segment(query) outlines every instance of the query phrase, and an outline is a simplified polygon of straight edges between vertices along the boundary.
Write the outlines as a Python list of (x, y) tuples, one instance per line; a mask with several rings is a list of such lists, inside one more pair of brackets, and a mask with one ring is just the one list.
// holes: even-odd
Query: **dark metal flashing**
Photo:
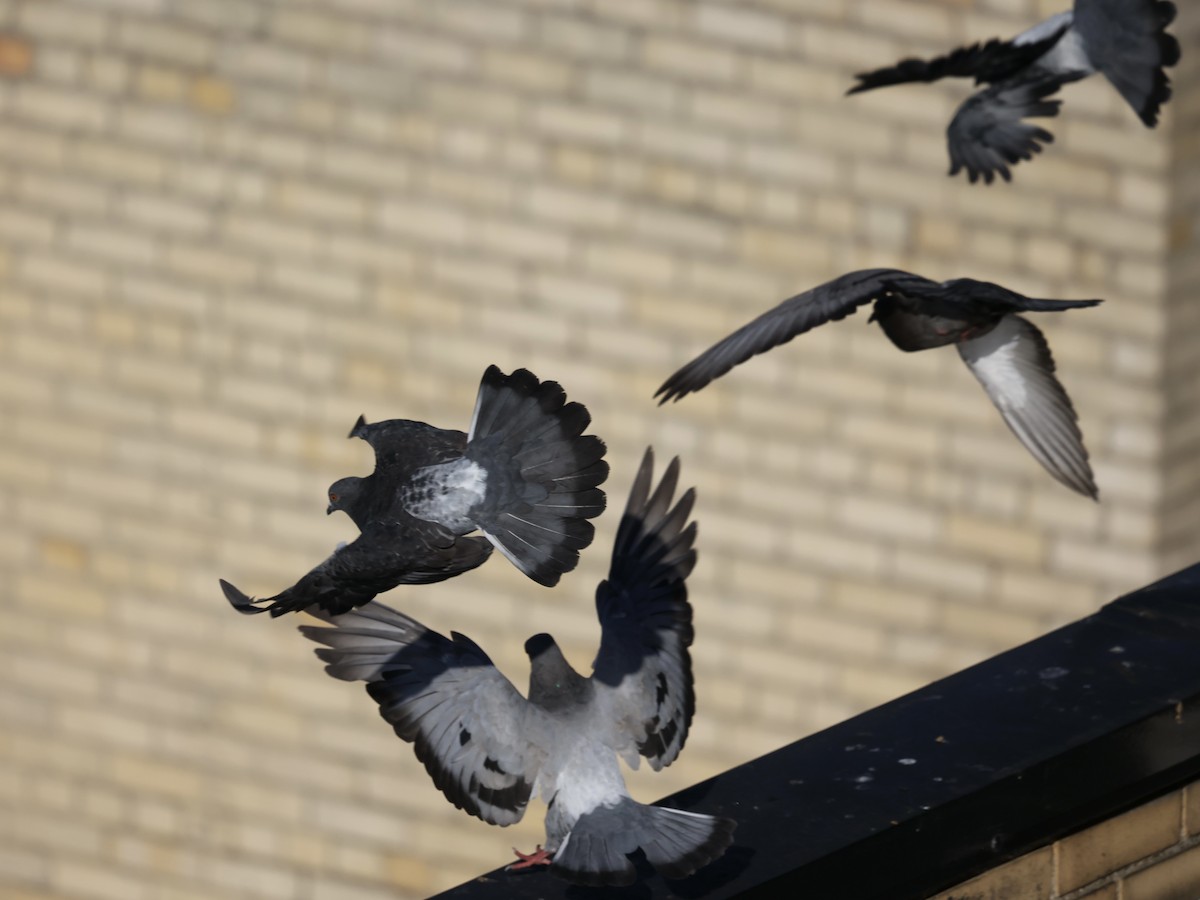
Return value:
[(919, 900), (1039, 847), (1200, 778), (1200, 564), (1106, 605), (1097, 613), (662, 800), (663, 805), (730, 816), (739, 821), (734, 844), (722, 859), (683, 881), (669, 882), (649, 872), (632, 888), (602, 891), (571, 886), (542, 871), (508, 875), (499, 869), (438, 896), (451, 900), (504, 897), (779, 897)]

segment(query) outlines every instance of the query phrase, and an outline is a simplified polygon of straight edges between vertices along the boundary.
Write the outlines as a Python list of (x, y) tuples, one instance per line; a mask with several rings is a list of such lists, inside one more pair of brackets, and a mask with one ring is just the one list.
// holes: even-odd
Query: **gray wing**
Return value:
[(852, 272), (788, 299), (731, 334), (670, 376), (656, 392), (660, 405), (699, 390), (737, 365), (824, 323), (843, 319), (860, 307), (885, 293), (891, 281), (915, 279), (925, 284), (927, 280), (896, 269), (869, 269)]
[(543, 756), (528, 738), (529, 718), (539, 715), (475, 643), (454, 632), (449, 639), (375, 601), (357, 610), (333, 618), (321, 616), (335, 627), (300, 626), (304, 636), (327, 646), (316, 651), (330, 675), (346, 681), (367, 681), (367, 690), (399, 737), (412, 744), (436, 785), (454, 805), (490, 823), (504, 825), (518, 821), (525, 811)]
[(1071, 400), (1055, 376), (1055, 365), (1045, 338), (1035, 326), (1019, 316), (1008, 315), (992, 330), (983, 336), (958, 344), (959, 353), (986, 391), (1012, 431), (1052, 476), (1072, 489), (1095, 499), (1098, 494)]
[(1038, 74), (1021, 76), (998, 83), (974, 94), (961, 104), (946, 130), (952, 176), (965, 169), (971, 184), (981, 178), (990, 185), (998, 173), (1006, 182), (1011, 180), (1010, 166), (1041, 151), (1042, 145), (1053, 141), (1053, 135), (1043, 128), (1024, 122), (1025, 117), (1057, 116), (1062, 101), (1046, 99), (1064, 84), (1081, 78), (1086, 73), (1068, 73), (1059, 75)]
[(437, 524), (402, 515), (391, 520), (368, 523), (356, 540), (339, 548), (288, 589), (273, 597), (258, 599), (251, 598), (223, 579), (220, 584), (228, 600), (239, 612), (250, 614), (269, 612), (273, 618), (288, 612), (321, 610), (336, 615), (368, 602), (375, 596), (402, 584), (421, 584), (442, 581), (481, 565), (491, 555), (491, 545), (482, 537), (459, 537)]
[(1163, 68), (1175, 65), (1180, 59), (1180, 47), (1177, 39), (1164, 31), (1176, 15), (1175, 4), (1164, 0), (1076, 0), (1073, 27), (1081, 36), (1089, 61), (1105, 75), (1148, 127), (1156, 125), (1160, 107), (1171, 97), (1170, 82)]
[(686, 579), (697, 559), (693, 546), (697, 524), (688, 521), (695, 495), (691, 488), (672, 506), (680, 469), (677, 457), (669, 464), (657, 488), (651, 493), (653, 451), (647, 448), (618, 530), (608, 577), (597, 589), (596, 607), (603, 634), (591, 678), (607, 706), (607, 721), (617, 722), (613, 745), (634, 766), (639, 754), (647, 758), (655, 771), (672, 762), (683, 747), (696, 706), (689, 650), (693, 637), (692, 610), (687, 598)]

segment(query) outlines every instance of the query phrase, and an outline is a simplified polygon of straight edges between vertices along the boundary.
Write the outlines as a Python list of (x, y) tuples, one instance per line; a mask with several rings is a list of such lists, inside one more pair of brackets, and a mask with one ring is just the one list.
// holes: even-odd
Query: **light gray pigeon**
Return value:
[[(531, 579), (550, 587), (575, 566), (595, 534), (591, 519), (604, 511), (605, 497), (599, 486), (608, 475), (604, 443), (597, 436), (581, 434), (591, 421), (585, 406), (568, 401), (557, 382), (541, 381), (524, 368), (507, 375), (490, 365), (481, 381), (469, 435), (403, 419), (367, 424), (361, 416), (349, 436), (365, 439), (375, 451), (376, 467), (371, 476), (343, 478), (330, 487), (328, 512), (344, 510), (361, 530), (360, 538), (340, 548), (292, 587), (274, 597), (254, 601), (224, 579), (220, 584), (232, 605), (243, 613), (270, 612), (273, 616), (314, 606), (337, 615), (398, 585), (432, 583), (458, 575), (485, 562), (494, 545)], [(483, 537), (462, 537), (478, 528)]]
[(696, 392), (737, 365), (823, 323), (843, 319), (868, 302), (876, 304), (869, 321), (877, 321), (888, 338), (902, 351), (916, 351), (953, 344), (1018, 438), (1051, 475), (1070, 488), (1095, 499), (1098, 494), (1071, 400), (1055, 376), (1055, 365), (1045, 338), (1033, 324), (1015, 313), (1027, 311), (1048, 312), (1098, 305), (1100, 300), (1053, 300), (1029, 298), (995, 284), (963, 278), (940, 283), (897, 269), (870, 269), (852, 272), (789, 299), (745, 325), (670, 376), (654, 395), (663, 403)]
[(945, 77), (973, 77), (976, 83), (990, 85), (962, 103), (947, 129), (951, 176), (964, 168), (972, 184), (981, 177), (989, 185), (997, 172), (1006, 182), (1012, 178), (1008, 166), (1030, 158), (1054, 138), (1047, 130), (1021, 121), (1028, 117), (1056, 116), (1062, 101), (1047, 99), (1063, 85), (1102, 71), (1148, 127), (1156, 125), (1160, 106), (1172, 96), (1169, 80), (1163, 68), (1175, 65), (1181, 56), (1178, 40), (1164, 30), (1175, 19), (1176, 6), (1168, 0), (1075, 0), (1073, 11), (1058, 13), (1009, 41), (989, 40), (928, 60), (909, 58), (892, 67), (857, 74), (858, 83), (848, 94), (906, 82), (930, 82)]
[(472, 640), (453, 631), (449, 639), (376, 601), (338, 617), (316, 613), (337, 627), (300, 627), (308, 638), (328, 646), (317, 651), (332, 677), (362, 681), (399, 737), (412, 744), (437, 786), (454, 805), (492, 824), (507, 825), (520, 820), (534, 791), (547, 801), (546, 844), (511, 868), (546, 864), (554, 874), (584, 885), (624, 885), (636, 880), (631, 854), (638, 850), (667, 878), (682, 878), (721, 855), (731, 841), (735, 823), (729, 819), (636, 803), (628, 794), (616, 756), (636, 768), (642, 755), (656, 771), (674, 761), (686, 740), (695, 707), (689, 647), (694, 637), (685, 581), (695, 562), (695, 523), (688, 523), (695, 492), (689, 489), (672, 508), (679, 467), (674, 459), (651, 495), (653, 454), (647, 450), (618, 530), (608, 579), (599, 584), (595, 603), (603, 634), (590, 678), (575, 672), (549, 634), (537, 634), (525, 643), (532, 667), (527, 700)]

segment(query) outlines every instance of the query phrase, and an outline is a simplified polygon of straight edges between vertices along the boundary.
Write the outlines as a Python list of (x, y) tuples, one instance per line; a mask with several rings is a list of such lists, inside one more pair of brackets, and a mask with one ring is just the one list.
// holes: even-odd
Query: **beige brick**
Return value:
[(234, 107), (236, 100), (236, 93), (232, 85), (226, 80), (208, 76), (201, 76), (191, 81), (188, 86), (188, 100), (198, 109), (209, 114), (228, 114)]
[(857, 9), (858, 18), (870, 29), (919, 38), (924, 41), (952, 42), (951, 13), (945, 9), (907, 0), (868, 0)]
[(531, 187), (527, 202), (530, 210), (536, 217), (571, 225), (592, 228), (609, 229), (615, 227), (627, 213), (617, 198), (597, 192), (575, 190), (547, 184), (539, 184)]
[(785, 618), (782, 629), (786, 640), (808, 652), (831, 654), (838, 658), (870, 658), (880, 655), (883, 643), (883, 635), (879, 630), (865, 623), (852, 621), (824, 610), (808, 612), (793, 610)]
[(124, 182), (136, 182), (146, 184), (156, 184), (162, 181), (165, 168), (165, 160), (159, 154), (134, 147), (100, 139), (92, 141), (76, 141), (72, 144), (71, 155), (72, 162), (86, 172), (99, 177)]
[(13, 900), (32, 900), (42, 892), (34, 886), (27, 894), (20, 885), (29, 885), (46, 884), (49, 867), (44, 855), (19, 847), (7, 847), (0, 850), (0, 871), (5, 872), (5, 879), (16, 893)]
[(1067, 212), (1064, 221), (1064, 230), (1067, 235), (1093, 243), (1106, 250), (1122, 253), (1154, 254), (1163, 252), (1165, 248), (1165, 234), (1160, 230), (1150, 227), (1130, 228), (1128, 217), (1099, 208), (1082, 208)]
[(1174, 792), (1058, 842), (1058, 890), (1065, 893), (1177, 843), (1181, 832), (1181, 792)]
[(741, 62), (736, 54), (711, 42), (700, 42), (676, 35), (648, 33), (642, 39), (639, 49), (641, 61), (647, 68), (695, 81), (728, 83), (734, 80), (742, 67)]
[(869, 668), (851, 665), (845, 668), (840, 686), (841, 691), (857, 706), (869, 708), (900, 695), (908, 693), (926, 684), (926, 679), (923, 675), (877, 665)]
[(380, 210), (380, 223), (385, 229), (426, 242), (431, 240), (439, 243), (456, 244), (465, 243), (472, 231), (469, 217), (449, 205), (424, 202), (418, 200), (409, 199), (384, 203)]
[(1046, 847), (1000, 865), (981, 875), (935, 896), (931, 900), (1009, 900), (1020, 897), (1039, 898), (1052, 896), (1054, 891), (1054, 862), (1052, 848)]
[(101, 12), (85, 8), (67, 7), (55, 4), (36, 3), (22, 6), (18, 20), (23, 31), (35, 37), (89, 45), (100, 44), (109, 34), (110, 19)]
[(1064, 538), (1052, 544), (1050, 560), (1054, 570), (1065, 575), (1081, 575), (1085, 573), (1090, 577), (1106, 579), (1115, 584), (1133, 586), (1151, 581), (1155, 574), (1154, 562), (1147, 554), (1123, 547), (1102, 544), (1086, 545), (1074, 540)]
[(52, 177), (36, 172), (28, 172), (17, 187), (21, 197), (32, 206), (46, 206), (58, 209), (95, 215), (104, 215), (109, 211), (113, 193), (105, 186), (91, 181), (64, 176), (60, 173)]
[(75, 225), (67, 231), (65, 243), (71, 250), (112, 263), (121, 263), (137, 265), (150, 263), (156, 255), (156, 245), (154, 239), (147, 234), (139, 231), (124, 229), (110, 223), (104, 226)]
[[(55, 226), (51, 216), (10, 206), (0, 210), (0, 235), (16, 244), (33, 244), (44, 245), (49, 243), (53, 238)], [(7, 301), (11, 308), (18, 302), (10, 296)], [(12, 268), (10, 263), (6, 268)]]
[(941, 532), (940, 517), (930, 511), (915, 504), (873, 497), (846, 495), (835, 504), (837, 520), (845, 527), (852, 530), (907, 542), (927, 543), (935, 539)]
[(1031, 615), (962, 604), (948, 604), (944, 610), (943, 620), (946, 631), (979, 642), (990, 655), (1024, 643), (1038, 636), (1043, 631), (1043, 624)]
[(13, 106), (17, 113), (35, 122), (54, 128), (68, 128), (96, 132), (105, 128), (111, 116), (110, 105), (106, 100), (67, 89), (23, 82), (16, 89)]
[[(616, 61), (628, 58), (635, 42), (630, 29), (617, 25), (613, 25), (595, 18), (568, 14), (546, 14), (540, 20), (539, 39), (548, 47), (558, 52), (568, 54), (571, 58)], [(609, 16), (618, 12), (610, 7), (607, 11)]]
[(25, 574), (16, 579), (16, 595), (19, 602), (30, 607), (93, 620), (102, 618), (107, 610), (107, 600), (100, 592), (59, 576), (48, 576), (37, 574)]
[(140, 13), (160, 13), (164, 7), (164, 0), (87, 0), (90, 4), (104, 8), (109, 8)]
[(711, 166), (724, 166), (734, 155), (732, 143), (728, 137), (709, 129), (647, 119), (638, 121), (631, 137), (638, 147), (650, 154), (688, 163)]
[(936, 604), (923, 592), (905, 590), (897, 586), (877, 584), (849, 577), (834, 580), (831, 586), (831, 601), (834, 607), (865, 620), (895, 622), (915, 626), (928, 626), (933, 623), (936, 612)]
[(480, 224), (479, 237), (481, 245), (489, 252), (502, 256), (534, 261), (541, 264), (566, 263), (571, 245), (568, 237), (559, 230), (523, 223), (485, 218)]
[(169, 103), (179, 103), (184, 99), (187, 87), (188, 77), (184, 71), (173, 67), (155, 64), (144, 64), (138, 67), (134, 81), (134, 86), (141, 97), (151, 101)]
[(100, 266), (71, 257), (55, 258), (27, 252), (22, 258), (19, 270), (22, 278), (35, 285), (94, 299), (107, 293), (108, 275)]
[(822, 571), (862, 575), (879, 573), (883, 567), (883, 554), (879, 548), (855, 539), (828, 531), (805, 528), (791, 528), (784, 538), (786, 552), (795, 558)]
[(64, 861), (55, 865), (51, 878), (51, 885), (68, 895), (105, 900), (140, 900), (151, 896), (146, 886), (128, 873), (110, 865), (78, 861)]
[(7, 34), (0, 34), (0, 76), (12, 78), (27, 75), (33, 65), (34, 55), (34, 49), (31, 44), (15, 35)]
[(786, 46), (788, 38), (788, 26), (785, 20), (776, 15), (755, 9), (708, 2), (698, 3), (694, 13), (694, 26), (698, 32), (711, 39), (773, 50), (781, 50)]
[(946, 522), (945, 529), (950, 545), (992, 559), (1035, 565), (1044, 558), (1044, 537), (1027, 526), (1010, 526), (966, 515), (953, 515)]
[(221, 248), (199, 244), (180, 242), (174, 242), (167, 248), (163, 262), (167, 270), (192, 278), (227, 286), (247, 284), (255, 279), (260, 263), (251, 256)]
[(213, 220), (210, 211), (202, 206), (163, 195), (127, 192), (118, 206), (121, 214), (136, 224), (152, 231), (167, 231), (195, 236), (203, 234), (210, 230)]
[(288, 180), (281, 183), (277, 196), (280, 209), (286, 213), (336, 223), (344, 226), (364, 222), (366, 215), (366, 203), (364, 199), (348, 191), (327, 188), (307, 182)]
[(345, 307), (357, 303), (362, 299), (363, 289), (360, 279), (356, 274), (337, 267), (308, 265), (286, 261), (273, 263), (267, 273), (267, 282), (286, 294), (312, 297), (323, 302)]
[(582, 94), (585, 99), (603, 105), (633, 110), (648, 115), (669, 115), (681, 106), (681, 92), (670, 80), (627, 69), (594, 69), (584, 74), (582, 82)]
[(987, 567), (981, 564), (949, 557), (944, 551), (937, 556), (928, 551), (903, 548), (895, 552), (892, 564), (896, 577), (911, 584), (949, 591), (964, 599), (983, 596), (990, 581)]
[(1200, 882), (1200, 849), (1193, 847), (1160, 861), (1140, 871), (1133, 873), (1123, 880), (1121, 887), (1123, 900), (1186, 900), (1194, 891), (1194, 885)]
[(581, 107), (557, 103), (547, 102), (538, 105), (534, 111), (534, 125), (540, 131), (554, 138), (606, 145), (613, 145), (625, 137), (627, 132), (627, 124), (621, 116), (591, 107)]

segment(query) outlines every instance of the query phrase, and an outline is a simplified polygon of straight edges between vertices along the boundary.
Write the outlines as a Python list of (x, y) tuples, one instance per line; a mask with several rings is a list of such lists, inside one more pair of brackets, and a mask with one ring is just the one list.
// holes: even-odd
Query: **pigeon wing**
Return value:
[(1055, 138), (1046, 129), (1023, 122), (1024, 118), (1057, 116), (1062, 100), (1046, 99), (1064, 84), (1082, 78), (1085, 73), (1072, 72), (1066, 74), (1021, 76), (995, 84), (974, 94), (962, 103), (948, 126), (947, 137), (952, 176), (965, 169), (972, 184), (980, 178), (990, 185), (997, 173), (1006, 181), (1011, 181), (1010, 165), (1029, 159)]
[(640, 753), (657, 770), (671, 763), (682, 749), (694, 714), (695, 702), (689, 647), (693, 639), (692, 610), (687, 598), (686, 579), (697, 559), (693, 545), (697, 526), (689, 520), (695, 493), (690, 488), (672, 505), (678, 479), (678, 458), (671, 461), (657, 487), (652, 492), (653, 452), (647, 449), (618, 530), (609, 575), (597, 588), (596, 605), (602, 632), (600, 648), (594, 662), (592, 680), (603, 703), (608, 705), (606, 721), (617, 723), (611, 743), (632, 766)]
[(852, 272), (790, 298), (752, 321), (713, 346), (669, 377), (655, 394), (661, 404), (699, 390), (737, 365), (824, 323), (845, 318), (861, 306), (879, 297), (886, 291), (888, 280), (918, 278), (900, 270), (890, 269), (869, 269)]
[(464, 432), (437, 428), (425, 423), (402, 419), (386, 420), (369, 424), (361, 414), (347, 437), (365, 440), (375, 452), (377, 474), (385, 477), (391, 468), (407, 472), (417, 468), (449, 461), (461, 457), (466, 449), (467, 437)]
[(1171, 85), (1163, 68), (1175, 65), (1180, 60), (1180, 46), (1177, 39), (1164, 31), (1177, 14), (1174, 3), (1163, 0), (1075, 0), (1074, 27), (1082, 39), (1089, 59), (1109, 80), (1149, 128), (1156, 125), (1160, 108), (1171, 96)]
[(402, 584), (421, 584), (442, 581), (482, 564), (491, 553), (491, 545), (483, 538), (458, 537), (440, 526), (407, 516), (369, 524), (356, 540), (341, 547), (292, 586), (274, 597), (253, 599), (222, 579), (221, 584), (228, 600), (239, 611), (245, 613), (269, 612), (273, 617), (299, 610), (320, 610), (336, 615), (368, 602), (376, 595)]
[(439, 790), (457, 807), (492, 824), (507, 825), (522, 819), (542, 760), (542, 753), (528, 737), (544, 725), (542, 712), (529, 704), (473, 641), (454, 632), (449, 639), (383, 604), (373, 602), (338, 617), (321, 616), (334, 627), (300, 626), (303, 635), (326, 646), (316, 651), (331, 676), (348, 681), (366, 681), (368, 692), (401, 739), (411, 744)]
[(1039, 462), (1058, 480), (1072, 489), (1096, 499), (1098, 494), (1073, 406), (1065, 390), (1055, 376), (1055, 364), (1046, 340), (1038, 328), (1019, 316), (1007, 315), (994, 329), (979, 337), (957, 344), (960, 355), (982, 385), (1012, 431)]
[(976, 84), (991, 83), (1012, 77), (1027, 68), (1054, 46), (1066, 30), (1065, 25), (1044, 38), (1028, 42), (1007, 41), (995, 38), (956, 49), (948, 54), (929, 59), (909, 58), (902, 60), (894, 66), (856, 74), (857, 84), (846, 92), (852, 94), (880, 87), (913, 82), (931, 82), (947, 77), (974, 77)]
[(1067, 309), (1097, 306), (1103, 301), (1099, 299), (1067, 300), (1032, 298), (994, 283), (968, 278), (959, 278), (936, 284), (924, 285), (909, 289), (909, 293), (924, 300), (937, 301), (967, 306), (978, 314), (1000, 316), (1010, 313), (1030, 311), (1045, 312), (1059, 312)]

